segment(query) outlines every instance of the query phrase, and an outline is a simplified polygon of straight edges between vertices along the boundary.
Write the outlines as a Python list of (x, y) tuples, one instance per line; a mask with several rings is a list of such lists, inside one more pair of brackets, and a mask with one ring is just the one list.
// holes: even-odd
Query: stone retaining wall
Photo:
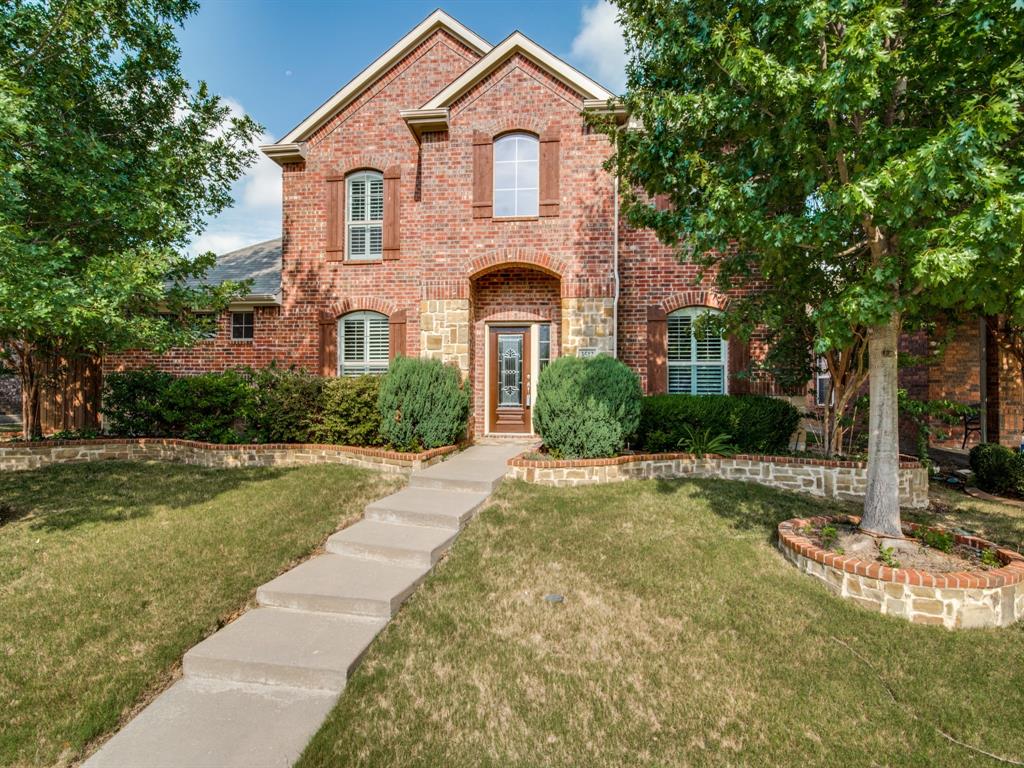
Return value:
[[(955, 535), (956, 542), (978, 549), (996, 549), (1003, 567), (971, 573), (963, 572), (938, 574), (912, 569), (895, 569), (822, 550), (801, 534), (804, 526), (838, 521), (859, 524), (859, 517), (820, 517), (788, 520), (778, 525), (779, 547), (785, 557), (803, 571), (821, 581), (833, 593), (870, 610), (903, 618), (915, 623), (940, 625), (950, 629), (1008, 626), (1024, 616), (1024, 556), (980, 538)], [(916, 526), (904, 526), (905, 533), (912, 533)]]
[[(543, 485), (558, 486), (576, 486), (636, 479), (694, 477), (703, 478), (710, 477), (752, 482), (785, 490), (802, 492), (821, 497), (855, 501), (864, 499), (867, 483), (866, 463), (773, 456), (741, 455), (727, 457), (709, 456), (699, 458), (693, 454), (667, 453), (663, 454), (640, 454), (610, 458), (563, 461), (529, 459), (521, 455), (510, 460), (510, 476)], [(915, 460), (900, 463), (900, 499), (903, 506), (917, 508), (928, 507), (928, 471)]]
[(390, 472), (406, 473), (441, 461), (445, 456), (458, 450), (458, 446), (450, 446), (417, 453), (405, 453), (373, 448), (312, 444), (264, 444), (224, 445), (176, 439), (137, 438), (133, 439), (112, 439), (0, 443), (0, 471), (30, 470), (60, 463), (87, 462), (106, 460), (159, 460), (213, 468), (275, 466), (297, 466), (311, 464), (334, 463), (360, 466)]

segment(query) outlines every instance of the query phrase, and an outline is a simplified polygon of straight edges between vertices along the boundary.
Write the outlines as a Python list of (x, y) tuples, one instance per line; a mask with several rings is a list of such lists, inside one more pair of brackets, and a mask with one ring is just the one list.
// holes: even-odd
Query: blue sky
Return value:
[[(205, 80), (213, 92), (225, 98), (235, 111), (245, 111), (265, 127), (264, 141), (272, 141), (283, 135), (439, 6), (494, 45), (517, 29), (616, 92), (623, 86), (624, 52), (613, 8), (604, 0), (462, 0), (444, 3), (397, 0), (315, 2), (311, 0), (207, 0), (179, 34), (184, 74), (192, 81)], [(220, 253), (280, 235), (280, 173), (278, 167), (263, 157), (234, 188), (236, 204), (216, 218), (192, 247), (197, 251), (210, 249)]]

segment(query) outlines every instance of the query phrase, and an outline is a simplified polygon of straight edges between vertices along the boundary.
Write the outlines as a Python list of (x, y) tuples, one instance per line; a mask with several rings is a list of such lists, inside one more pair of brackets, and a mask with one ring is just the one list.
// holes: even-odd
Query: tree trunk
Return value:
[(899, 500), (898, 378), (897, 361), (899, 318), (895, 313), (887, 323), (870, 329), (868, 340), (868, 358), (870, 388), (869, 437), (866, 495), (861, 526), (867, 530), (892, 536), (902, 536)]
[(20, 355), (19, 373), (21, 382), (23, 435), (25, 439), (33, 439), (42, 437), (40, 394), (40, 377), (35, 361), (34, 355), (28, 350), (27, 345)]

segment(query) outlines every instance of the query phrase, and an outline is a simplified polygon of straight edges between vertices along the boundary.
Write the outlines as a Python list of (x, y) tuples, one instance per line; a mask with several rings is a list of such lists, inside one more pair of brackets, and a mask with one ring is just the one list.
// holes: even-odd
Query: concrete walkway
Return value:
[(367, 505), (363, 520), (329, 537), (325, 554), (310, 559), (257, 589), (257, 607), (185, 653), (183, 665), (184, 676), (150, 704), (85, 763), (86, 768), (254, 768), (291, 766), (332, 708), (368, 645), (423, 579), (505, 475), (507, 459), (525, 449), (521, 443), (476, 445), (448, 460), (411, 475), (408, 488)]

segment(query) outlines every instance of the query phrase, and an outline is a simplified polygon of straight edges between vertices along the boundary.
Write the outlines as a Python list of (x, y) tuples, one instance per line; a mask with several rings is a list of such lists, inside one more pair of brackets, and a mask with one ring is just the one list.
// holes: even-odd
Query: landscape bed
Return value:
[(293, 466), (324, 464), (344, 464), (394, 472), (406, 473), (432, 465), (460, 449), (454, 445), (413, 453), (407, 453), (378, 448), (321, 444), (220, 444), (172, 438), (103, 438), (90, 440), (51, 440), (24, 442), (0, 442), (0, 472), (36, 469), (54, 464), (117, 460), (155, 460), (214, 468)]
[[(551, 486), (577, 486), (637, 479), (698, 477), (739, 480), (831, 499), (858, 501), (864, 498), (867, 485), (867, 463), (796, 457), (737, 454), (730, 456), (698, 456), (691, 453), (643, 453), (606, 458), (561, 460), (533, 458), (530, 451), (509, 460), (510, 476), (533, 483)], [(920, 462), (903, 460), (899, 468), (900, 505), (912, 508), (928, 507), (928, 471)]]
[[(779, 547), (786, 558), (803, 571), (821, 581), (833, 593), (870, 610), (907, 619), (915, 623), (941, 625), (949, 629), (996, 627), (1008, 626), (1024, 617), (1024, 556), (976, 536), (951, 534), (956, 545), (979, 552), (993, 552), (999, 566), (986, 569), (974, 567), (965, 559), (963, 570), (939, 572), (889, 566), (825, 548), (811, 538), (810, 529), (815, 526), (842, 524), (858, 525), (860, 517), (844, 515), (785, 520), (778, 527)], [(906, 536), (915, 537), (922, 527), (909, 523), (903, 526)]]

